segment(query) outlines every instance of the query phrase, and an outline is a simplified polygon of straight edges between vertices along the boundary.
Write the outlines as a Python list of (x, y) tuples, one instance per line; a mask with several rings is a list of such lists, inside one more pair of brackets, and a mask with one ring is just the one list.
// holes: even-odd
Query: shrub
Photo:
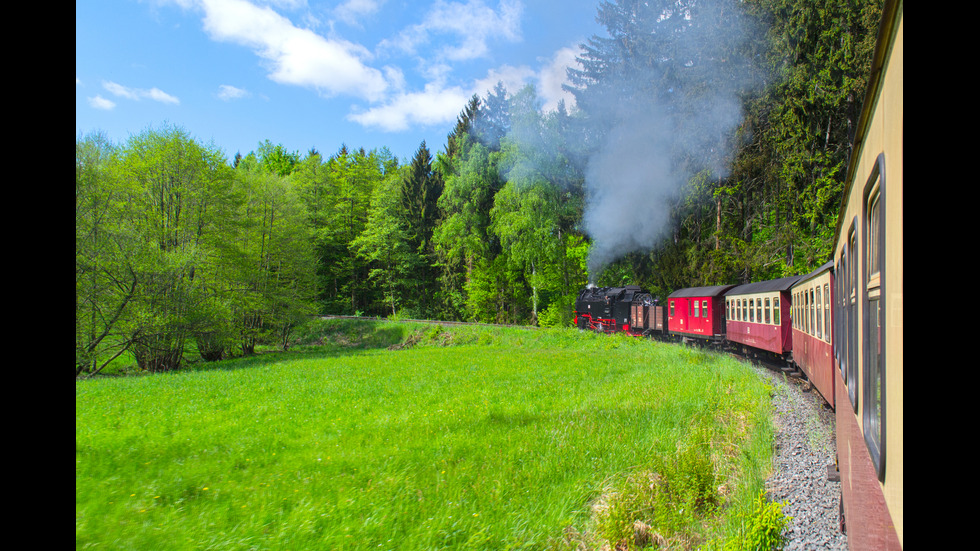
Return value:
[(782, 512), (783, 503), (773, 503), (766, 500), (765, 491), (761, 490), (755, 500), (753, 509), (750, 513), (740, 515), (743, 522), (741, 533), (729, 539), (724, 546), (725, 551), (753, 551), (782, 549), (785, 542), (784, 530), (789, 519)]

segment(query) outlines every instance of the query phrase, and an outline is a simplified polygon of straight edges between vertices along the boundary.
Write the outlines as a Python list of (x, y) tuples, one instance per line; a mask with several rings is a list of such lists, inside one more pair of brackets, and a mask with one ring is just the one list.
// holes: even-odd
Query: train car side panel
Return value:
[(849, 543), (853, 549), (901, 548), (904, 543), (904, 373), (903, 294), (904, 232), (903, 228), (904, 158), (904, 96), (903, 65), (904, 51), (903, 2), (887, 0), (885, 6), (866, 99), (858, 122), (854, 150), (848, 168), (835, 242), (835, 354), (839, 367), (837, 399), (838, 458), (841, 470), (844, 506)]
[(798, 281), (799, 275), (785, 278), (752, 283), (738, 286), (726, 292), (725, 297), (728, 304), (728, 316), (727, 339), (731, 342), (754, 348), (785, 359), (792, 350), (792, 336), (791, 321), (787, 308), (791, 301), (789, 290)]
[[(880, 485), (860, 427), (854, 415), (838, 415), (836, 428), (839, 462), (838, 468), (842, 474), (841, 492), (845, 506), (846, 526), (849, 550), (889, 550), (902, 548), (884, 494)], [(836, 386), (839, 395), (837, 399), (839, 404), (847, 404), (849, 399), (842, 380), (838, 380)], [(841, 378), (838, 371), (836, 377)]]
[(667, 305), (667, 327), (670, 334), (681, 337), (691, 337), (716, 342), (724, 339), (726, 328), (724, 292), (733, 286), (731, 285), (683, 289), (675, 292), (668, 296)]
[(831, 407), (836, 405), (834, 372), (836, 365), (833, 353), (833, 314), (834, 294), (833, 263), (828, 263), (800, 280), (791, 290), (793, 301), (793, 360)]

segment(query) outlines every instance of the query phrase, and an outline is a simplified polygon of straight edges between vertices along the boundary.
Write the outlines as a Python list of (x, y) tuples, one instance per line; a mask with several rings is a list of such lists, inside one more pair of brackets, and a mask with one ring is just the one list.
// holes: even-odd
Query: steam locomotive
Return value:
[(663, 309), (657, 305), (651, 295), (638, 286), (614, 287), (602, 287), (588, 286), (579, 293), (575, 306), (575, 323), (581, 329), (590, 329), (605, 333), (624, 332), (634, 335), (650, 335), (661, 330), (663, 326)]
[(575, 306), (576, 322), (580, 328), (700, 342), (739, 349), (747, 354), (773, 356), (800, 368), (836, 414), (837, 462), (841, 479), (841, 521), (851, 549), (901, 549), (904, 544), (904, 393), (903, 290), (904, 232), (903, 228), (904, 110), (903, 65), (904, 41), (903, 0), (885, 0), (868, 89), (858, 123), (836, 229), (834, 258), (810, 274), (754, 283), (682, 289), (670, 294), (663, 305), (638, 286), (582, 289)]

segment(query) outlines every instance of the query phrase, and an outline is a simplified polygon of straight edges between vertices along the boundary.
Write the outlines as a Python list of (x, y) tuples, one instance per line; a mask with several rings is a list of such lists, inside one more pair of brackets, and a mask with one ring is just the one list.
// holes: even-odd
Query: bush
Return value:
[(773, 503), (766, 500), (765, 491), (761, 490), (755, 500), (753, 510), (747, 514), (740, 515), (743, 521), (742, 531), (738, 536), (730, 538), (724, 545), (725, 551), (753, 551), (782, 549), (785, 542), (784, 529), (789, 519), (782, 512), (783, 503)]

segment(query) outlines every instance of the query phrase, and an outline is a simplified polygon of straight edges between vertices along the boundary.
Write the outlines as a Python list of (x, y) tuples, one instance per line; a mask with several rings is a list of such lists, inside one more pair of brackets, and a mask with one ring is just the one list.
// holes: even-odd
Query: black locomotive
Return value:
[(579, 293), (575, 306), (575, 322), (580, 329), (590, 329), (607, 333), (624, 332), (634, 335), (647, 335), (663, 332), (663, 307), (657, 305), (657, 301), (647, 292), (638, 286), (612, 287), (597, 287), (589, 285)]

